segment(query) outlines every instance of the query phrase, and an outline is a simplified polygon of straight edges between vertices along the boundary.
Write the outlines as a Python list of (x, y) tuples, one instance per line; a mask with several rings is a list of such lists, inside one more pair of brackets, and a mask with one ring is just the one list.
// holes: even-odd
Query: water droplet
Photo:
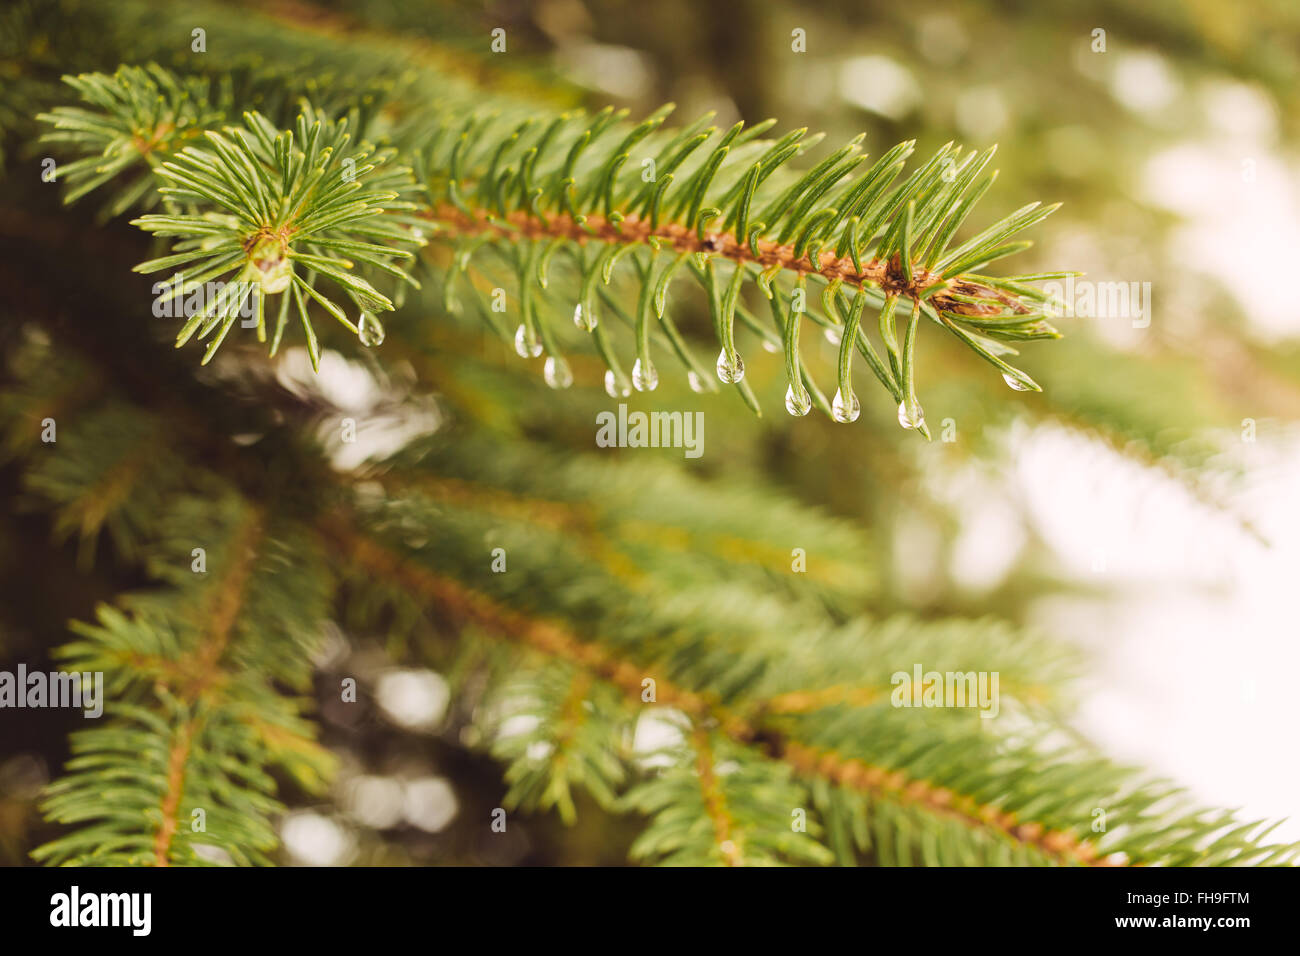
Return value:
[(906, 429), (912, 429), (924, 424), (924, 414), (922, 409), (919, 404), (916, 407), (916, 414), (913, 418), (909, 413), (905, 402), (899, 404), (898, 413), (898, 419), (901, 426)]
[(781, 351), (781, 345), (766, 339), (762, 340), (762, 346), (765, 351), (769, 353), (776, 353)]
[(576, 326), (584, 331), (590, 332), (594, 330), (597, 325), (598, 320), (594, 310), (591, 310), (589, 315), (584, 313), (583, 307), (580, 302), (575, 308), (573, 318)]
[(382, 344), (385, 338), (385, 328), (372, 313), (364, 311), (360, 314), (357, 327), (359, 340), (365, 347), (374, 347)]
[(846, 398), (841, 389), (837, 389), (832, 405), (832, 413), (835, 420), (841, 423), (850, 423), (855, 421), (859, 418), (861, 409), (859, 400), (850, 388)]
[(688, 384), (691, 390), (696, 393), (703, 393), (707, 391), (707, 387), (703, 379), (693, 370), (688, 370)]
[(730, 361), (724, 348), (719, 355), (716, 368), (717, 374), (720, 380), (725, 383), (732, 384), (739, 382), (744, 378), (745, 370), (744, 362), (737, 353), (734, 358), (734, 362)]
[(828, 327), (824, 329), (824, 337), (829, 343), (835, 346), (840, 346), (842, 339), (842, 330), (838, 327)]
[(656, 389), (658, 384), (658, 373), (652, 363), (647, 360), (644, 364), (639, 357), (634, 363), (632, 374), (632, 382), (637, 391), (652, 391)]
[(787, 410), (792, 416), (801, 417), (807, 415), (811, 408), (811, 400), (806, 391), (801, 395), (796, 395), (792, 386), (788, 387), (785, 399), (785, 406)]
[(604, 384), (605, 390), (610, 397), (628, 397), (632, 391), (626, 387), (620, 388), (618, 382), (617, 377), (612, 370), (607, 370), (604, 379)]
[(1004, 373), (1002, 377), (1007, 385), (1014, 390), (1019, 391), (1026, 391), (1031, 390), (1029, 386), (1023, 382), (1009, 374)]
[(530, 346), (528, 331), (525, 325), (521, 324), (518, 328), (515, 335), (515, 349), (518, 355), (524, 358), (533, 358), (539, 356), (542, 351), (542, 344), (538, 341), (533, 341)]
[(544, 379), (547, 385), (554, 389), (564, 389), (570, 387), (573, 382), (573, 375), (567, 362), (562, 358), (555, 356), (548, 356), (544, 365)]

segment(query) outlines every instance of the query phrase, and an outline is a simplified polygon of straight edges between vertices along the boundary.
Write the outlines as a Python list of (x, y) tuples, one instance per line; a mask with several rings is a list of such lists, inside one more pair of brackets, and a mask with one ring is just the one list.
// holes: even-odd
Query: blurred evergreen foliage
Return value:
[[(936, 493), (937, 478), (998, 467), (1013, 429), (1061, 425), (1177, 478), (1213, 508), (1232, 474), (1224, 444), (1247, 416), (1270, 428), (1300, 411), (1298, 355), (1247, 321), (1234, 275), (1178, 257), (1166, 241), (1179, 219), (1147, 198), (1136, 173), (1161, 148), (1216, 133), (1201, 103), (1228, 83), (1249, 84), (1274, 105), (1278, 145), (1295, 148), (1300, 9), (1284, 0), (1256, 4), (1248, 18), (1209, 2), (953, 3), (914, 8), (843, 3), (637, 4), (575, 0), (520, 4), (357, 2), (185, 4), (62, 1), (13, 3), (0, 13), (0, 241), (3, 485), (12, 517), (0, 526), (0, 664), (105, 670), (112, 691), (102, 727), (58, 711), (6, 713), (0, 764), (0, 861), (199, 864), (280, 862), (276, 825), (287, 808), (344, 816), (358, 779), (439, 774), (451, 780), (461, 807), (451, 826), (432, 834), (406, 824), (355, 826), (358, 862), (952, 864), (1289, 862), (1296, 848), (1269, 844), (1263, 826), (1197, 808), (1164, 783), (1112, 764), (1070, 730), (1071, 685), (1086, 664), (1062, 641), (1023, 626), (1031, 602), (1069, 587), (1031, 536), (1007, 573), (982, 594), (961, 587), (951, 569), (963, 513), (982, 504)], [(569, 355), (574, 387), (554, 391), (466, 287), (447, 292), (448, 257), (430, 244), (409, 270), (421, 287), (371, 286), (391, 306), (381, 347), (366, 350), (301, 293), (308, 356), (291, 335), (274, 361), (237, 329), (210, 366), (169, 345), (178, 325), (151, 317), (151, 281), (130, 270), (176, 251), (125, 220), (162, 210), (154, 155), (66, 207), (67, 187), (40, 181), (41, 159), (78, 160), (37, 117), (83, 107), (61, 77), (151, 63), (189, 80), (185, 91), (164, 91), (169, 156), (191, 142), (183, 132), (266, 117), (265, 162), (307, 101), (313, 117), (344, 117), (427, 184), (450, 160), (425, 142), (432, 115), (497, 104), (507, 118), (617, 105), (641, 117), (674, 100), (679, 123), (714, 108), (720, 128), (773, 116), (844, 142), (864, 131), (869, 163), (906, 138), (927, 158), (953, 138), (982, 149), (997, 139), (1001, 178), (958, 243), (1035, 196), (1066, 203), (1015, 262), (1026, 273), (1064, 268), (1153, 282), (1160, 318), (1140, 335), (1063, 318), (1064, 341), (1029, 347), (1022, 360), (1043, 394), (1011, 391), (954, 340), (923, 327), (916, 378), (935, 437), (950, 419), (959, 440), (922, 443), (899, 428), (894, 402), (866, 400), (854, 425), (781, 413), (787, 356), (762, 349), (742, 314), (735, 325), (761, 420), (728, 390), (696, 394), (656, 330), (660, 388), (611, 400), (599, 347)], [(634, 410), (700, 409), (708, 428), (704, 458), (684, 461), (679, 448), (604, 454), (591, 447), (595, 416), (620, 400)], [(891, 675), (920, 660), (928, 670), (999, 672), (1003, 714), (890, 707)], [(432, 732), (396, 728), (373, 695), (393, 668), (433, 668), (452, 685), (452, 703)], [(1111, 61), (1130, 56), (1142, 83), (1154, 54), (1179, 93), (1157, 109), (1125, 105)], [(718, 319), (701, 295), (671, 299), (685, 348), (710, 356)], [(379, 267), (404, 262), (393, 230), (311, 250), (328, 281), (331, 256), (362, 251)], [(813, 378), (834, 376), (840, 350), (807, 321), (801, 348)], [(637, 291), (615, 284), (597, 309), (609, 326), (637, 324)], [(915, 577), (917, 524), (938, 529), (938, 552)], [(375, 451), (358, 465), (338, 436), (347, 418)], [(510, 836), (489, 831), (494, 807), (511, 813)], [(557, 257), (554, 283), (569, 289), (579, 275)], [(360, 704), (338, 701), (345, 677), (361, 683)], [(239, 162), (222, 153), (190, 164), (210, 171)], [(99, 148), (131, 134), (93, 128)], [(58, 421), (58, 442), (39, 441), (44, 419)], [(495, 28), (506, 30), (508, 54), (489, 51)], [(791, 51), (791, 30), (805, 30), (808, 53)], [(206, 549), (207, 571), (192, 571), (192, 548)], [(807, 573), (792, 573), (792, 549), (806, 552)], [(208, 811), (204, 834), (188, 827), (196, 808)], [(205, 29), (206, 53), (193, 52), (192, 29)], [(1094, 833), (1097, 807), (1116, 823)]]

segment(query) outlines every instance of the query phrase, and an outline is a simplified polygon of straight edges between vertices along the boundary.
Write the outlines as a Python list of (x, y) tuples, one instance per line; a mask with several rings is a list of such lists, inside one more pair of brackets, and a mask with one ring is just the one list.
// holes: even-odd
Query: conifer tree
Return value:
[[(1118, 366), (1101, 383), (1069, 369), (1098, 366), (1095, 343), (1059, 340), (1052, 286), (1078, 274), (1006, 266), (1054, 212), (994, 168), (995, 147), (824, 140), (799, 116), (729, 122), (664, 106), (644, 116), (584, 97), (481, 17), (417, 5), (428, 38), (411, 35), (401, 12), (349, 5), (195, 6), (124, 0), (112, 3), (19, 3), (4, 11), (4, 289), (3, 453), (23, 503), (99, 600), (46, 647), (53, 669), (105, 675), (105, 715), (72, 731), (65, 765), (39, 797), (40, 839), (27, 848), (39, 863), (91, 865), (271, 864), (282, 860), (279, 825), (288, 808), (329, 802), (365, 755), (338, 742), (339, 729), (370, 720), (384, 668), (433, 669), (451, 686), (435, 740), (464, 767), (493, 759), (499, 796), (461, 811), (452, 828), (492, 835), (494, 819), (620, 820), (632, 862), (725, 865), (1254, 865), (1292, 862), (1298, 847), (1270, 841), (1267, 824), (1199, 806), (1171, 784), (1113, 762), (1070, 730), (1071, 687), (1084, 664), (1064, 642), (971, 609), (912, 614), (890, 590), (885, 515), (912, 482), (916, 440), (993, 378), (997, 411), (1055, 416), (1191, 470), (1207, 457), (1154, 411), (1120, 410), (1129, 370)], [(630, 404), (669, 441), (705, 406), (708, 468), (686, 468), (667, 456), (606, 455), (590, 445), (592, 416)], [(764, 471), (764, 457), (792, 457), (820, 416), (830, 443), (877, 457), (874, 471), (822, 449), (826, 499), (866, 494), (877, 521), (853, 521), (790, 493), (795, 464)], [(926, 691), (898, 691), (917, 663), (938, 674), (997, 674), (998, 709), (912, 707)], [(339, 635), (382, 652), (382, 667), (339, 652)], [(756, 439), (758, 424), (789, 416), (771, 449)], [(1062, 380), (1021, 370), (1022, 347)], [(1015, 212), (985, 216), (984, 198), (999, 193)]]

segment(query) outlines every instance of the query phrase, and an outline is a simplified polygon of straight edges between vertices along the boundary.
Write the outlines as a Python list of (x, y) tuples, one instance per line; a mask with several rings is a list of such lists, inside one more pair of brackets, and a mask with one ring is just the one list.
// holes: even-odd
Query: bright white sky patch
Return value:
[[(1035, 529), (1054, 547), (1059, 563), (1079, 584), (1121, 588), (1123, 596), (1048, 598), (1036, 604), (1033, 624), (1086, 647), (1094, 664), (1077, 724), (1109, 754), (1189, 786), (1195, 798), (1208, 805), (1242, 808), (1243, 817), (1277, 819), (1300, 808), (1300, 766), (1296, 761), (1294, 674), (1300, 673), (1300, 621), (1295, 610), (1296, 574), (1300, 561), (1300, 434), (1261, 430), (1257, 441), (1234, 450), (1248, 469), (1247, 480), (1230, 504), (1273, 543), (1269, 549), (1241, 530), (1238, 522), (1199, 503), (1172, 479), (1135, 466), (1097, 442), (1055, 427), (1019, 431), (1010, 441), (1017, 494), (1024, 494)], [(1300, 839), (1300, 819), (1287, 820), (1273, 835), (1280, 841)], [(1103, 552), (1099, 571), (1093, 563), (1093, 548)]]
[(1115, 60), (1115, 66), (1111, 76), (1111, 91), (1116, 99), (1134, 112), (1147, 113), (1158, 111), (1170, 105), (1179, 93), (1179, 83), (1162, 56), (1147, 52), (1131, 53), (1111, 53)]
[(634, 99), (647, 95), (654, 78), (652, 62), (644, 53), (627, 47), (590, 43), (582, 43), (564, 47), (557, 53), (561, 71), (578, 83), (619, 97)]
[(1169, 251), (1183, 269), (1212, 279), (1238, 299), (1255, 333), (1271, 339), (1300, 335), (1300, 301), (1290, 292), (1289, 280), (1300, 245), (1300, 174), (1294, 161), (1276, 151), (1277, 117), (1273, 103), (1256, 88), (1236, 83), (1209, 84), (1198, 99), (1215, 138), (1187, 141), (1151, 156), (1140, 181), (1143, 198), (1183, 216), (1187, 222), (1174, 231)]
[(921, 90), (909, 70), (888, 57), (874, 55), (853, 58), (845, 61), (840, 67), (840, 92), (844, 99), (853, 104), (891, 119), (899, 119), (906, 115), (921, 102)]

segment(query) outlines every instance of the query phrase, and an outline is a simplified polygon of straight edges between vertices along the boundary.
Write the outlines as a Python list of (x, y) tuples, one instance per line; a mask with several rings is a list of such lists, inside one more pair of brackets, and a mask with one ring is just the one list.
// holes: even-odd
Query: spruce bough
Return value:
[[(310, 307), (315, 303), (369, 346), (383, 341), (381, 314), (397, 307), (384, 285), (418, 284), (412, 251), (432, 241), (440, 250), (444, 303), (455, 308), (458, 287), (474, 298), (502, 287), (491, 285), (494, 265), (512, 272), (519, 319), (512, 338), (522, 358), (545, 356), (545, 380), (555, 388), (573, 382), (559, 329), (571, 306), (553, 307), (543, 300), (564, 295), (550, 283), (556, 257), (566, 257), (576, 275), (565, 301), (571, 303), (573, 322), (607, 364), (606, 389), (614, 397), (655, 390), (656, 352), (668, 349), (683, 365), (695, 389), (717, 389), (716, 380), (733, 386), (756, 413), (759, 400), (745, 381), (736, 321), (767, 344), (784, 350), (789, 382), (785, 407), (805, 415), (814, 404), (840, 422), (854, 421), (861, 411), (851, 375), (859, 355), (898, 408), (899, 423), (929, 436), (916, 387), (916, 351), (923, 318), (948, 331), (1000, 372), (1014, 390), (1039, 390), (1038, 383), (1006, 360), (1017, 353), (1011, 342), (1059, 336), (1048, 321), (1054, 304), (1034, 283), (1067, 273), (994, 277), (981, 272), (1032, 243), (1012, 238), (1058, 208), (1031, 203), (963, 242), (955, 239), (997, 172), (988, 170), (995, 148), (978, 152), (948, 143), (906, 177), (912, 140), (893, 147), (871, 164), (861, 155), (861, 136), (797, 174), (791, 161), (806, 156), (822, 140), (801, 128), (776, 139), (763, 138), (776, 121), (716, 128), (709, 114), (678, 130), (664, 129), (672, 104), (634, 125), (616, 110), (546, 115), (432, 110), (404, 150), (355, 143), (348, 119), (331, 120), (306, 104), (289, 131), (244, 112), (242, 125), (199, 130), (198, 122), (220, 115), (223, 99), (154, 65), (69, 78), (67, 81), (102, 112), (58, 107), (42, 117), (57, 130), (49, 136), (101, 154), (63, 167), (71, 200), (133, 167), (146, 164), (157, 175), (158, 189), (148, 197), (168, 210), (134, 219), (136, 226), (175, 241), (172, 252), (139, 265), (141, 273), (170, 272), (162, 300), (185, 297), (213, 280), (229, 284), (184, 322), (176, 345), (210, 339), (203, 356), (205, 364), (216, 352), (250, 301), (258, 338), (275, 354), (292, 313), (303, 330), (314, 364), (320, 360)], [(720, 350), (711, 375), (677, 329), (667, 303), (674, 278), (692, 278), (704, 290)], [(841, 345), (832, 401), (810, 377), (800, 351), (800, 327), (806, 316)], [(633, 353), (630, 376), (605, 321), (612, 311), (631, 328)], [(744, 302), (746, 284), (756, 286), (771, 308), (763, 319)], [(268, 335), (267, 303), (274, 300), (274, 329)]]

